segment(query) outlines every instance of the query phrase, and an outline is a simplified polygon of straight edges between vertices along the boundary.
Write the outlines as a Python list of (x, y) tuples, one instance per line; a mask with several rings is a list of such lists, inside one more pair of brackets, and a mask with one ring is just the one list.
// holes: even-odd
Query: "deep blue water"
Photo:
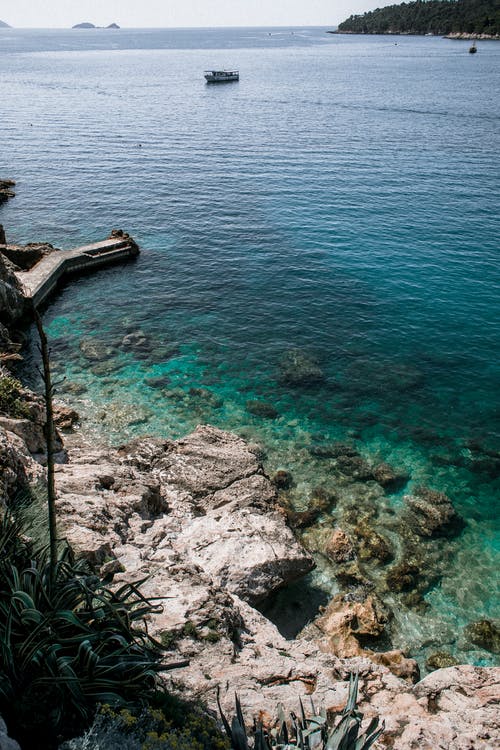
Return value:
[[(294, 498), (300, 507), (316, 484), (333, 482), (329, 463), (313, 462), (306, 448), (315, 442), (351, 438), (366, 458), (387, 460), (411, 473), (406, 492), (419, 483), (445, 491), (469, 524), (449, 551), (442, 582), (425, 595), (431, 607), (423, 617), (409, 610), (396, 615), (395, 642), (420, 655), (441, 647), (475, 663), (491, 663), (491, 656), (463, 640), (462, 627), (473, 619), (498, 616), (498, 480), (492, 454), (498, 450), (499, 366), (499, 98), (500, 43), (480, 43), (478, 55), (468, 55), (468, 43), (431, 38), (334, 36), (310, 29), (0, 31), (1, 176), (17, 179), (17, 197), (0, 210), (11, 241), (46, 240), (65, 248), (103, 238), (113, 226), (129, 230), (143, 247), (141, 257), (134, 266), (116, 268), (70, 283), (45, 313), (56, 368), (68, 378), (61, 395), (76, 381), (88, 391), (71, 399), (85, 418), (84, 426), (116, 442), (147, 432), (177, 437), (204, 420), (234, 430), (265, 445), (268, 469), (289, 468), (297, 481)], [(97, 374), (78, 349), (82, 338), (91, 337), (114, 347), (131, 329), (140, 329), (162, 348), (156, 362), (121, 350)], [(317, 359), (327, 380), (314, 388), (289, 388), (276, 379), (280, 361), (290, 348), (298, 348)], [(204, 68), (239, 67), (239, 84), (205, 86)], [(272, 403), (281, 416), (268, 421), (249, 414), (245, 404), (250, 398)], [(223, 402), (213, 403), (188, 392), (192, 388), (208, 388)], [(169, 387), (151, 388), (148, 377), (166, 375)], [(386, 499), (394, 510), (401, 506), (401, 492)]]

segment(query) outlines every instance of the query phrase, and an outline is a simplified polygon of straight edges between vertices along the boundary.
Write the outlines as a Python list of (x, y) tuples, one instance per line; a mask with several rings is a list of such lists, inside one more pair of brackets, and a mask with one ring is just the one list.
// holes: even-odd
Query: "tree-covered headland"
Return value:
[(412, 2), (392, 5), (359, 15), (352, 15), (338, 26), (338, 32), (343, 33), (376, 34), (434, 34), (438, 35), (459, 34), (469, 34), (495, 36), (500, 36), (500, 0), (416, 0)]

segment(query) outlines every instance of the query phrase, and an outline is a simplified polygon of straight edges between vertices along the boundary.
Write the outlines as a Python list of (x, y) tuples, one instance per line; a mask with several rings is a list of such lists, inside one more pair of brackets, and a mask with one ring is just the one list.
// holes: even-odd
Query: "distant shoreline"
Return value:
[(495, 41), (500, 41), (500, 36), (474, 33), (460, 32), (452, 32), (446, 35), (429, 33), (407, 32), (400, 31), (396, 32), (386, 31), (388, 32), (363, 32), (330, 30), (326, 33), (338, 35), (347, 35), (351, 36), (355, 35), (364, 36), (397, 36), (440, 37), (444, 39), (458, 40)]

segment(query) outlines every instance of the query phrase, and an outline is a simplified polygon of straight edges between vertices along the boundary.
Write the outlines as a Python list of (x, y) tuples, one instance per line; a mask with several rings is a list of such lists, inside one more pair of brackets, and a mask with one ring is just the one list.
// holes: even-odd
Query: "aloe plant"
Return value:
[(291, 713), (289, 722), (291, 729), (289, 730), (282, 707), (279, 707), (276, 728), (268, 731), (259, 723), (255, 723), (252, 742), (248, 739), (240, 701), (235, 695), (236, 713), (230, 725), (222, 710), (218, 694), (217, 699), (223, 725), (231, 743), (231, 750), (315, 750), (368, 750), (375, 742), (384, 730), (384, 723), (379, 727), (378, 717), (373, 718), (362, 733), (361, 728), (363, 714), (356, 709), (359, 675), (351, 674), (347, 704), (339, 718), (329, 728), (324, 708), (318, 714), (311, 700), (313, 715), (307, 717), (301, 700), (301, 717)]
[(0, 710), (12, 735), (30, 747), (52, 747), (57, 736), (72, 736), (89, 724), (98, 704), (126, 705), (144, 701), (157, 686), (158, 672), (175, 666), (162, 664), (162, 647), (144, 631), (144, 617), (156, 609), (142, 594), (138, 585), (126, 584), (112, 592), (81, 562), (75, 562), (67, 548), (60, 554), (53, 569), (48, 550), (34, 551), (20, 535), (19, 524), (7, 514), (0, 522)]

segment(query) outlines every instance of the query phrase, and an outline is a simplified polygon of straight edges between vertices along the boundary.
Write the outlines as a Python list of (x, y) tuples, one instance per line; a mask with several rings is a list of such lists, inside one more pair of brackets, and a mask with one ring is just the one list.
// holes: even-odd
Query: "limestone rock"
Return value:
[(326, 608), (324, 613), (315, 622), (315, 626), (326, 635), (327, 648), (337, 655), (346, 658), (360, 655), (364, 653), (357, 636), (366, 637), (378, 637), (384, 632), (385, 626), (388, 621), (388, 615), (382, 602), (374, 595), (369, 595), (361, 602), (347, 595), (339, 594), (334, 597)]

